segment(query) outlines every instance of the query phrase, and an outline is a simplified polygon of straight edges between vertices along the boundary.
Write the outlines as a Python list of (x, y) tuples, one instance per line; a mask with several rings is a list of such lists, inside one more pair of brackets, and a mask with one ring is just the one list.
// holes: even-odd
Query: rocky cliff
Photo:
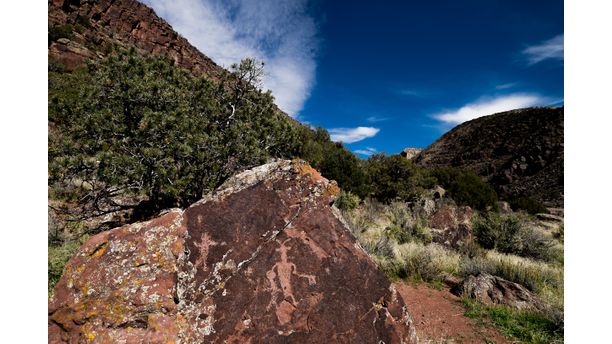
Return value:
[(389, 282), (359, 246), (344, 224), (340, 215), (329, 205), (338, 191), (336, 184), (325, 179), (302, 161), (277, 161), (244, 172), (230, 179), (218, 190), (185, 210), (174, 209), (151, 221), (132, 224), (101, 233), (89, 239), (66, 266), (49, 305), (49, 343), (109, 342), (118, 343), (307, 343), (416, 343), (416, 335), (405, 303)]
[[(219, 77), (225, 70), (217, 65), (209, 58), (199, 51), (184, 38), (174, 31), (168, 23), (156, 15), (152, 9), (135, 0), (49, 0), (48, 4), (49, 48), (49, 55), (60, 62), (70, 71), (82, 63), (86, 58), (95, 59), (103, 57), (114, 44), (127, 49), (134, 48), (144, 55), (151, 54), (169, 57), (178, 65), (200, 75), (205, 75), (213, 79)], [(51, 35), (61, 29), (63, 30), (61, 35)]]
[(563, 108), (528, 108), (505, 112), (483, 117), (461, 124), (444, 135), (412, 160), (419, 165), (426, 167), (450, 166), (463, 168), (474, 172), (493, 185), (499, 193), (505, 196), (527, 196), (558, 206), (563, 205), (563, 155), (564, 143)]

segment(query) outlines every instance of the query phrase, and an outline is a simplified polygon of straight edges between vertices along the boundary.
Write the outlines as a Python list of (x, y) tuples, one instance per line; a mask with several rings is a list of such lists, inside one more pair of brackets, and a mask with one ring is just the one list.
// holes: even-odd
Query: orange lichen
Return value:
[(101, 256), (106, 250), (108, 246), (108, 242), (106, 242), (98, 246), (92, 250), (89, 255), (95, 258), (97, 258)]
[(320, 183), (325, 185), (324, 195), (333, 197), (340, 193), (340, 189), (335, 182), (328, 180), (324, 177), (318, 171), (302, 160), (296, 160), (298, 159), (292, 161), (292, 171), (297, 174), (301, 177), (306, 177), (310, 178), (310, 181), (316, 184)]
[(313, 182), (322, 181), (327, 181), (317, 170), (312, 167), (307, 163), (301, 160), (292, 160), (293, 171), (300, 176), (305, 176), (310, 177)]

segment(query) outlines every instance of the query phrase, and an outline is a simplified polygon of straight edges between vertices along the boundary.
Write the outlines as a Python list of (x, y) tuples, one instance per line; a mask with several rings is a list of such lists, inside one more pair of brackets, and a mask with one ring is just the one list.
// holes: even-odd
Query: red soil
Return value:
[(489, 325), (477, 324), (477, 320), (464, 317), (465, 308), (458, 302), (459, 298), (451, 293), (447, 287), (438, 290), (422, 285), (415, 286), (403, 283), (396, 283), (395, 286), (409, 308), (413, 318), (416, 330), (420, 343), (503, 343), (512, 343), (508, 339), (504, 338), (499, 331)]

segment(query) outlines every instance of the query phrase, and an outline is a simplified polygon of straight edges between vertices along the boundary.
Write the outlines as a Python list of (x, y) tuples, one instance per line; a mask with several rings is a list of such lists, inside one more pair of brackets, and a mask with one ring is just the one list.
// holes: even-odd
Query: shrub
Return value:
[(320, 171), (322, 175), (331, 180), (335, 180), (342, 189), (353, 193), (362, 198), (366, 197), (368, 193), (367, 176), (362, 160), (358, 158), (340, 143), (331, 142), (328, 132), (323, 128), (318, 127), (314, 131), (307, 127), (302, 127), (300, 140), (302, 143), (299, 149), (298, 155), (312, 166)]
[(90, 19), (88, 17), (80, 15), (77, 15), (76, 22), (86, 28), (90, 27), (91, 25)]
[(397, 200), (409, 201), (417, 199), (422, 193), (424, 189), (433, 187), (435, 181), (424, 174), (421, 169), (416, 166), (409, 160), (399, 155), (384, 156), (383, 154), (375, 154), (369, 158), (367, 162), (368, 174), (371, 182), (370, 189), (372, 196), (382, 201), (387, 202)]
[(429, 171), (431, 176), (435, 177), (438, 183), (447, 190), (448, 196), (454, 200), (459, 205), (466, 205), (482, 211), (489, 210), (498, 211), (498, 205), (497, 203), (498, 199), (497, 194), (493, 188), (472, 172), (460, 170), (456, 168), (448, 167), (435, 168)]
[(487, 251), (484, 249), (477, 243), (473, 241), (468, 241), (459, 247), (459, 253), (468, 257), (468, 258), (483, 257), (485, 256)]
[(426, 244), (432, 242), (432, 233), (422, 224), (420, 219), (409, 210), (405, 203), (396, 201), (391, 203), (387, 208), (389, 210), (391, 223), (386, 229), (386, 234), (391, 238), (395, 240), (400, 244), (414, 241), (421, 242)]
[(66, 38), (71, 39), (73, 35), (73, 29), (71, 25), (69, 24), (64, 24), (66, 25), (61, 25), (50, 27), (48, 30), (48, 42), (49, 46), (52, 42), (56, 41), (61, 38)]
[(504, 253), (513, 253), (521, 256), (544, 260), (550, 259), (552, 254), (551, 249), (554, 244), (551, 240), (541, 233), (528, 228), (518, 216), (512, 214), (506, 215), (501, 215), (497, 213), (490, 212), (482, 216), (475, 217), (473, 224), (473, 233), (476, 240), (484, 249), (494, 249)]
[(195, 76), (162, 58), (141, 58), (133, 52), (114, 55), (83, 71), (72, 73), (49, 73), (49, 118), (52, 128), (49, 138), (50, 185), (66, 185), (78, 181), (81, 186), (76, 190), (78, 197), (96, 215), (138, 206), (138, 204), (117, 204), (116, 197), (133, 196), (146, 197), (151, 214), (166, 207), (188, 205), (199, 199), (206, 190), (213, 189), (234, 173), (265, 162), (269, 157), (287, 158), (296, 154), (299, 141), (298, 130), (291, 119), (274, 111), (272, 94), (258, 90), (251, 82), (258, 77), (258, 71), (247, 58), (217, 84)]
[(346, 192), (342, 190), (336, 199), (334, 203), (339, 209), (344, 210), (352, 210), (357, 206), (359, 205), (360, 200), (358, 196), (350, 192)]
[(517, 210), (523, 210), (530, 214), (544, 213), (548, 213), (546, 206), (541, 202), (529, 197), (514, 197), (509, 199), (508, 203), (509, 203), (512, 209)]

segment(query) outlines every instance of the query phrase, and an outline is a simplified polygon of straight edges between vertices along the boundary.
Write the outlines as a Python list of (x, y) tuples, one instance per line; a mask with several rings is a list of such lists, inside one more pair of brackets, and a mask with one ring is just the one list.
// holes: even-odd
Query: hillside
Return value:
[(450, 166), (463, 168), (475, 173), (491, 184), (502, 197), (523, 196), (531, 197), (555, 206), (563, 206), (563, 151), (564, 147), (563, 134), (563, 107), (559, 108), (531, 108), (514, 110), (483, 117), (463, 123), (445, 134), (412, 160), (419, 166), (428, 167)]
[(49, 55), (63, 63), (68, 70), (72, 70), (83, 63), (84, 59), (98, 59), (106, 56), (113, 45), (128, 48), (135, 47), (141, 55), (155, 55), (168, 57), (178, 65), (200, 75), (217, 78), (225, 71), (209, 58), (199, 51), (180, 35), (164, 20), (156, 15), (151, 8), (135, 0), (103, 0), (99, 1), (49, 0), (48, 6), (49, 46)]

